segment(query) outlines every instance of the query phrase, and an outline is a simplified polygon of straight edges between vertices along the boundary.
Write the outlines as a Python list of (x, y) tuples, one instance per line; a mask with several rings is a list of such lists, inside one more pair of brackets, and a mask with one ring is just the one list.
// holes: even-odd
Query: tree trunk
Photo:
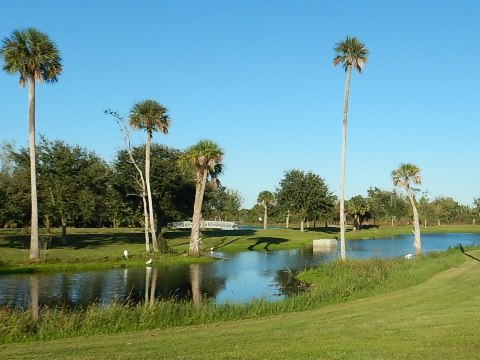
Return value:
[(64, 215), (65, 214), (62, 214), (61, 219), (61, 240), (63, 245), (67, 244), (67, 230), (66, 232), (67, 223), (66, 219)]
[(45, 217), (45, 222), (46, 232), (47, 234), (51, 234), (51, 229), (50, 216), (48, 215), (43, 216)]
[(356, 231), (360, 230), (360, 224), (359, 215), (357, 214), (354, 215), (353, 230)]
[(289, 227), (290, 213), (288, 210), (286, 218), (286, 229), (290, 228)]
[(166, 230), (166, 227), (162, 226), (158, 226), (159, 231), (157, 239), (158, 246), (159, 248), (159, 252), (164, 253), (168, 253), (170, 250), (167, 242), (165, 238), (164, 234)]
[(158, 248), (156, 236), (154, 219), (152, 195), (150, 181), (150, 145), (151, 133), (147, 130), (146, 148), (145, 153), (146, 153), (145, 158), (145, 179), (147, 191), (149, 219), (149, 222), (151, 238), (154, 250), (154, 252), (158, 252)]
[(267, 229), (267, 206), (265, 202), (264, 204), (264, 225), (263, 223), (264, 229)]
[(301, 219), (300, 227), (300, 231), (303, 232), (304, 232), (304, 218)]
[(194, 210), (192, 220), (192, 227), (190, 239), (189, 250), (189, 255), (198, 256), (200, 255), (201, 249), (200, 227), (201, 221), (201, 210), (203, 201), (203, 197), (208, 173), (208, 169), (203, 169), (203, 174), (201, 171), (197, 171), (196, 180), (196, 189), (194, 205)]
[(31, 225), (30, 248), (30, 252), (29, 256), (31, 260), (38, 260), (40, 256), (38, 232), (38, 212), (36, 174), (36, 152), (35, 129), (35, 80), (30, 78), (29, 83), (28, 117), (29, 119), (29, 144), (30, 166), (31, 199)]
[(149, 219), (145, 192), (143, 189), (142, 194), (142, 198), (144, 213), (144, 226), (145, 238), (146, 252), (150, 254), (150, 248), (149, 229)]
[(412, 207), (414, 220), (413, 218), (414, 229), (413, 234), (414, 232), (414, 243), (415, 255), (420, 255), (421, 251), (421, 237), (419, 221), (419, 216), (415, 203), (413, 195), (410, 190), (411, 189), (407, 188), (407, 193)]
[(340, 230), (341, 252), (341, 259), (344, 260), (346, 259), (345, 243), (345, 233), (346, 229), (345, 218), (345, 206), (344, 202), (345, 184), (345, 173), (346, 151), (346, 138), (347, 126), (348, 106), (349, 92), (351, 72), (351, 65), (347, 65), (344, 99), (344, 106), (342, 128), (342, 138), (341, 161), (340, 190)]

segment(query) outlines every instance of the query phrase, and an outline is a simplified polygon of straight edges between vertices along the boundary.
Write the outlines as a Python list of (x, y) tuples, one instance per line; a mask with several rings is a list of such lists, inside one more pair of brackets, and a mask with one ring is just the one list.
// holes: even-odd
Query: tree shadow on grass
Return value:
[(260, 237), (256, 239), (256, 243), (249, 246), (247, 250), (254, 251), (256, 246), (264, 245), (263, 248), (265, 250), (271, 250), (268, 248), (272, 245), (279, 245), (279, 244), (287, 242), (289, 240), (282, 238), (262, 237)]
[(461, 243), (460, 242), (457, 246), (465, 256), (470, 257), (472, 259), (480, 262), (480, 259), (473, 256), (465, 252), (465, 248), (463, 247)]
[[(40, 235), (39, 237), (40, 247), (46, 246), (50, 249), (88, 249), (111, 245), (119, 245), (123, 244), (127, 245), (134, 244), (141, 244), (144, 240), (144, 233), (127, 233), (105, 234), (67, 234), (66, 244), (62, 242), (61, 235), (57, 234), (47, 235)], [(9, 235), (0, 240), (0, 248), (27, 249), (30, 247), (30, 237), (27, 235)]]

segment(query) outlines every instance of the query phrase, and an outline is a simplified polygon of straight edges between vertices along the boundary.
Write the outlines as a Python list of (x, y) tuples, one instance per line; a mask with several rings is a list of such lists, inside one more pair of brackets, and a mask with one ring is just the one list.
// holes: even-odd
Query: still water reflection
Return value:
[[(143, 301), (150, 302), (156, 299), (174, 298), (180, 300), (188, 300), (198, 304), (205, 298), (212, 299), (218, 303), (227, 302), (244, 302), (257, 298), (273, 300), (286, 296), (282, 282), (282, 274), (287, 268), (293, 271), (319, 264), (339, 257), (339, 247), (329, 251), (315, 251), (311, 248), (305, 249), (278, 251), (252, 251), (237, 253), (216, 253), (212, 255), (221, 259), (213, 263), (164, 267), (159, 264), (147, 268), (115, 269), (104, 271), (91, 271), (71, 273), (55, 273), (28, 275), (10, 275), (0, 276), (0, 307), (30, 308), (31, 304), (52, 307), (58, 306), (67, 307), (83, 306), (93, 303), (107, 305), (113, 301), (124, 303), (128, 301), (135, 303)], [(388, 239), (368, 239), (356, 241), (347, 241), (347, 258), (386, 258), (404, 255), (412, 251), (413, 235), (403, 235)], [(460, 243), (464, 246), (480, 244), (480, 234), (427, 234), (422, 236), (422, 252), (447, 249)]]

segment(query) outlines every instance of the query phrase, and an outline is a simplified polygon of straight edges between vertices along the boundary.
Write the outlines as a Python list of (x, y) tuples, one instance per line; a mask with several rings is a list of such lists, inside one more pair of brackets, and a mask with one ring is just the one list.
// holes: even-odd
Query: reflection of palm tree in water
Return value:
[(39, 313), (38, 302), (39, 304), (39, 279), (38, 275), (31, 275), (30, 278), (30, 308), (33, 321), (36, 322), (38, 321)]
[(155, 295), (156, 287), (158, 272), (158, 268), (146, 267), (145, 293), (145, 304), (153, 304), (155, 299)]
[(200, 290), (201, 276), (201, 271), (200, 264), (190, 264), (189, 268), (190, 270), (190, 278), (192, 290), (192, 299), (195, 306), (200, 306), (202, 302), (202, 295)]

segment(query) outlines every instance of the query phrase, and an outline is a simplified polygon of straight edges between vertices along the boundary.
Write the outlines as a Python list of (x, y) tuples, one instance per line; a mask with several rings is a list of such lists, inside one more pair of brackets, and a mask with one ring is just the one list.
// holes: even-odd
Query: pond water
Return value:
[[(199, 301), (203, 298), (214, 299), (217, 303), (230, 302), (246, 302), (256, 298), (264, 298), (272, 301), (288, 296), (288, 290), (285, 286), (285, 279), (289, 273), (340, 257), (340, 244), (331, 250), (315, 251), (311, 248), (293, 250), (271, 251), (251, 251), (236, 253), (218, 252), (211, 255), (220, 259), (213, 263), (163, 267), (154, 263), (152, 267), (116, 269), (99, 271), (11, 275), (0, 275), (0, 307), (28, 308), (33, 300), (40, 306), (54, 307), (58, 306), (67, 307), (84, 306), (94, 303), (107, 305), (113, 301), (123, 302), (136, 302), (170, 298)], [(386, 239), (368, 239), (346, 242), (347, 258), (387, 258), (401, 256), (413, 252), (413, 235), (402, 235)], [(460, 243), (464, 246), (480, 245), (480, 234), (424, 234), (422, 238), (422, 252), (426, 252), (447, 249)]]

